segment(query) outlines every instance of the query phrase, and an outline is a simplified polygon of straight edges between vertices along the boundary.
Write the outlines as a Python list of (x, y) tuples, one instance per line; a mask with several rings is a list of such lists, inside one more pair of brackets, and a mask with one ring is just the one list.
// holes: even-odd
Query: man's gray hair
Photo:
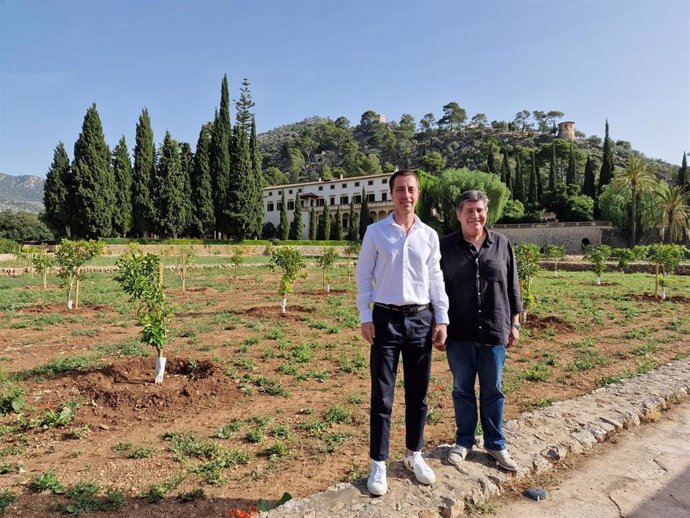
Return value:
[(465, 202), (471, 201), (472, 202), (478, 202), (482, 201), (487, 210), (489, 206), (489, 199), (487, 195), (482, 191), (478, 190), (469, 190), (463, 192), (459, 197), (456, 204), (456, 210), (461, 211)]

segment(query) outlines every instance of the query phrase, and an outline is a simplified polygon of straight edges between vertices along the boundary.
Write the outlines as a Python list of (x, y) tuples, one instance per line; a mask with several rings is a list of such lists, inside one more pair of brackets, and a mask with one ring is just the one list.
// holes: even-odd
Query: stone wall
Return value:
[(578, 254), (582, 253), (583, 244), (599, 245), (603, 243), (616, 247), (626, 245), (614, 233), (615, 228), (608, 222), (574, 222), (570, 223), (515, 224), (496, 225), (491, 229), (506, 235), (512, 244), (516, 244), (520, 242), (534, 243), (542, 247), (549, 244), (564, 245), (567, 254)]

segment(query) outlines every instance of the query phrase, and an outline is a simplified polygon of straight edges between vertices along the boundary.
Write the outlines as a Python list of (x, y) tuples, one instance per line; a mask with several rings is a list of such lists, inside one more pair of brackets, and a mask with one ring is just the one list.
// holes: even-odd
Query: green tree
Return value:
[(209, 159), (216, 227), (216, 234), (220, 236), (229, 232), (229, 224), (227, 220), (226, 211), (230, 186), (230, 174), (231, 166), (230, 151), (232, 135), (229, 107), (229, 99), (227, 75), (224, 75), (221, 86), (221, 93), (220, 108), (214, 120)]
[(317, 259), (317, 267), (322, 270), (322, 281), (323, 289), (326, 293), (330, 293), (330, 285), (328, 281), (328, 273), (335, 263), (338, 257), (338, 252), (334, 247), (331, 246), (322, 248), (322, 254)]
[(568, 166), (566, 174), (566, 184), (576, 184), (577, 164), (576, 159), (575, 146), (573, 142), (570, 143), (570, 148)]
[(359, 224), (359, 220), (358, 215), (355, 211), (354, 196), (350, 202), (347, 239), (350, 241), (358, 241)]
[(532, 282), (536, 274), (540, 268), (541, 253), (538, 245), (531, 243), (520, 242), (514, 249), (515, 258), (520, 286), (521, 296), (524, 310), (520, 317), (521, 322), (526, 322), (528, 311), (535, 305), (535, 299), (532, 287)]
[(142, 237), (148, 237), (153, 228), (156, 215), (153, 197), (155, 166), (155, 149), (154, 140), (150, 117), (145, 107), (140, 116), (136, 129), (132, 186), (132, 198), (133, 230)]
[(551, 145), (551, 153), (549, 165), (549, 183), (548, 187), (549, 191), (553, 192), (557, 183), (556, 162), (556, 144), (554, 139)]
[(185, 184), (185, 176), (181, 168), (179, 146), (177, 142), (171, 137), (170, 133), (166, 132), (163, 144), (160, 150), (160, 155), (157, 163), (155, 180), (156, 190), (156, 232), (164, 237), (177, 237), (184, 231), (187, 220), (186, 210), (187, 206), (184, 196)]
[(202, 126), (197, 143), (192, 172), (190, 176), (192, 213), (191, 218), (191, 235), (200, 238), (212, 238), (215, 227), (215, 216), (210, 168), (210, 152), (212, 133), (212, 124), (208, 123)]
[(185, 208), (184, 207), (185, 218), (182, 235), (191, 236), (192, 216), (194, 208), (192, 204), (192, 192), (191, 179), (193, 172), (194, 158), (190, 143), (184, 142), (179, 142), (179, 150), (180, 154), (179, 159), (184, 183), (183, 192)]
[(608, 258), (611, 256), (612, 250), (610, 246), (602, 244), (601, 245), (595, 246), (589, 245), (585, 248), (584, 259), (592, 264), (592, 267), (596, 275), (596, 285), (601, 286), (601, 276), (606, 270)]
[(502, 152), (502, 162), (500, 178), (503, 183), (507, 185), (510, 190), (510, 186), (508, 183), (511, 176), (510, 172), (510, 168), (507, 151), (504, 149)]
[(461, 108), (457, 102), (451, 102), (443, 106), (443, 110), (444, 116), (438, 121), (438, 125), (445, 128), (450, 131), (456, 130), (460, 128), (467, 118), (467, 114), (465, 109)]
[(524, 203), (526, 202), (525, 187), (524, 174), (523, 170), (524, 168), (523, 161), (521, 157), (521, 152), (517, 151), (515, 156), (516, 160), (515, 174), (514, 185), (512, 193), (513, 194), (513, 198)]
[(281, 198), (280, 209), (280, 221), (277, 234), (279, 239), (283, 241), (288, 240), (289, 236), (290, 225), (289, 222), (287, 205), (285, 196), (285, 192), (283, 189)]
[(47, 289), (47, 275), (48, 271), (53, 264), (54, 263), (53, 258), (46, 253), (45, 250), (39, 249), (33, 254), (31, 258), (33, 269), (42, 277), (43, 287), (45, 289)]
[(281, 307), (281, 312), (285, 315), (287, 306), (287, 295), (292, 292), (292, 286), (297, 279), (306, 275), (301, 272), (305, 267), (304, 256), (296, 247), (290, 246), (281, 246), (271, 255), (270, 266), (272, 270), (278, 269), (283, 270), (278, 292), (282, 298)]
[(328, 240), (330, 236), (331, 223), (330, 220), (330, 213), (327, 205), (324, 205), (321, 218), (319, 222), (317, 233), (317, 240)]
[(687, 153), (683, 152), (682, 164), (680, 168), (679, 167), (677, 183), (679, 186), (683, 186), (690, 185), (690, 177), (688, 174)]
[(531, 167), (530, 172), (528, 193), (527, 197), (527, 201), (532, 210), (538, 206), (539, 202), (538, 189), (539, 191), (538, 185), (539, 181), (536, 160), (536, 152), (533, 150), (531, 153)]
[(54, 239), (54, 235), (44, 222), (40, 220), (37, 214), (24, 211), (17, 212), (8, 210), (0, 211), (0, 239), (10, 239), (16, 241), (37, 241), (50, 240)]
[(338, 206), (335, 216), (335, 220), (331, 226), (331, 230), (330, 239), (337, 241), (343, 241), (343, 224), (341, 208), (342, 207)]
[(554, 276), (558, 278), (558, 263), (564, 259), (566, 251), (564, 245), (549, 244), (544, 247), (543, 254), (546, 259), (553, 261), (554, 265)]
[(252, 208), (252, 216), (253, 228), (252, 235), (256, 237), (260, 235), (263, 224), (264, 213), (263, 208), (263, 189), (265, 181), (262, 169), (262, 156), (256, 131), (256, 123), (254, 117), (252, 117), (249, 140), (249, 151), (251, 159), (251, 188), (250, 205)]
[(631, 208), (631, 232), (629, 238), (629, 247), (635, 246), (637, 238), (637, 207), (639, 194), (652, 190), (656, 183), (656, 179), (654, 175), (648, 168), (646, 161), (640, 157), (634, 156), (629, 159), (626, 168), (615, 173), (612, 183), (612, 188), (628, 193), (630, 198)]
[[(92, 259), (102, 253), (104, 245), (103, 241), (67, 240), (66, 239), (61, 241), (55, 255), (55, 262), (58, 267), (58, 275), (62, 280), (62, 284), (63, 288), (67, 289), (67, 306), (69, 310), (78, 309), (79, 297), (79, 288), (81, 276), (81, 270), (84, 265)], [(74, 298), (71, 296), (74, 292)]]
[(114, 178), (116, 187), (115, 192), (115, 205), (113, 213), (113, 230), (115, 235), (126, 236), (132, 228), (132, 166), (125, 138), (123, 135), (113, 153), (113, 166)]
[(596, 195), (595, 165), (594, 161), (588, 153), (585, 169), (584, 176), (584, 181), (582, 190), (582, 194), (594, 199)]
[(294, 210), (293, 214), (293, 218), (290, 231), (290, 239), (297, 240), (302, 240), (303, 231), (302, 214), (302, 207), (300, 194), (298, 191), (296, 194)]
[(422, 165), (426, 171), (432, 174), (439, 174), (446, 166), (446, 159), (437, 151), (433, 151), (426, 154), (422, 157)]
[(368, 200), (365, 191), (363, 187), (361, 195), (361, 200), (359, 220), (359, 237), (361, 241), (363, 238), (370, 221), (370, 218), (368, 206)]
[(310, 209), (309, 222), (309, 240), (314, 241), (317, 239), (317, 219), (315, 207), (312, 205)]
[(78, 216), (73, 222), (75, 233), (80, 236), (89, 238), (108, 237), (112, 234), (112, 224), (113, 208), (115, 204), (115, 182), (111, 164), (111, 155), (105, 140), (101, 121), (95, 104), (91, 105), (85, 116), (81, 132), (74, 146), (74, 159), (72, 167), (74, 182), (74, 211)]
[(254, 235), (256, 228), (254, 204), (255, 198), (255, 184), (253, 178), (251, 158), (249, 151), (249, 142), (247, 133), (239, 124), (233, 128), (233, 136), (231, 146), (231, 167), (229, 188), (227, 192), (227, 198), (223, 212), (227, 225), (226, 230), (229, 235), (236, 239), (241, 240)]
[(684, 258), (685, 254), (685, 247), (681, 245), (671, 244), (654, 244), (649, 247), (649, 256), (650, 262), (656, 266), (655, 285), (655, 296), (659, 297), (658, 289), (660, 285), (661, 288), (661, 299), (665, 301), (666, 297), (667, 277), (671, 275)]
[(54, 152), (53, 160), (46, 176), (43, 199), (45, 210), (44, 218), (47, 224), (59, 235), (71, 236), (71, 221), (73, 217), (73, 187), (69, 159), (63, 143), (59, 142)]
[(660, 182), (656, 188), (643, 209), (643, 222), (647, 228), (658, 228), (661, 239), (667, 243), (682, 241), (685, 236), (690, 237), (690, 193), (681, 186), (671, 186), (664, 182)]
[(605, 127), (605, 136), (603, 146), (602, 164), (599, 177), (598, 192), (600, 193), (605, 185), (607, 185), (612, 180), (614, 173), (614, 164), (613, 145), (609, 135), (609, 127), (608, 120), (606, 120)]
[(235, 102), (236, 112), (236, 125), (242, 127), (246, 132), (250, 132), (250, 126), (254, 116), (250, 110), (256, 105), (252, 99), (252, 98), (249, 86), (251, 86), (247, 78), (244, 78), (241, 84), (240, 91), (240, 98)]

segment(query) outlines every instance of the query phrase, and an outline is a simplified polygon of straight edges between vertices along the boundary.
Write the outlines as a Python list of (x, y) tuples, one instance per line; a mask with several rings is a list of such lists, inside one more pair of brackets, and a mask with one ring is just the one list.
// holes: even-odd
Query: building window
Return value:
[(382, 185), (383, 184), (387, 184), (388, 182), (388, 180), (384, 178), (384, 179), (381, 180)]
[(373, 180), (369, 180), (368, 183), (368, 185), (373, 185), (374, 181)]
[(367, 201), (370, 202), (374, 202), (375, 200), (375, 194), (373, 193), (367, 193)]
[(335, 196), (331, 196), (330, 199), (330, 205), (333, 206), (335, 205)]
[(323, 189), (323, 186), (319, 186), (318, 189), (320, 191), (324, 190)]
[(361, 195), (356, 195), (352, 197), (354, 198), (353, 199), (355, 204), (361, 204), (362, 200)]
[(381, 201), (387, 201), (387, 192), (383, 191), (385, 192), (381, 192)]
[(341, 188), (346, 188), (347, 186), (346, 182), (345, 184), (344, 182), (341, 186), (343, 187)]
[(273, 195), (273, 191), (269, 191), (267, 194), (268, 197), (269, 195), (269, 197)]
[(274, 211), (274, 204), (275, 203), (271, 202), (267, 204), (267, 211), (270, 212)]
[(341, 196), (340, 200), (340, 204), (342, 205), (346, 205), (349, 203), (348, 196)]
[(360, 183), (361, 182), (356, 181), (358, 182), (355, 182), (354, 186), (357, 187), (359, 187)]
[(287, 209), (290, 211), (294, 210), (295, 205), (294, 201), (288, 201), (287, 204)]
[(300, 188), (296, 191), (299, 193), (303, 192), (302, 191), (302, 189)]
[(331, 184), (330, 187), (331, 190), (334, 190), (335, 189), (335, 185), (333, 184)]
[(324, 205), (324, 199), (322, 198), (320, 198), (316, 200), (316, 206), (319, 207), (323, 207)]

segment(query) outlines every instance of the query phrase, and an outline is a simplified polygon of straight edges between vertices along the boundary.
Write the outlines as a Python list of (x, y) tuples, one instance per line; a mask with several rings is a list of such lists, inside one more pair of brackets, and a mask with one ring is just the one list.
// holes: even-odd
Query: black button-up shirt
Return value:
[(523, 311), (516, 265), (513, 251), (508, 239), (502, 234), (489, 231), (479, 251), (462, 237), (462, 232), (458, 231), (440, 239), (441, 263), (446, 291), (449, 298), (449, 315), (448, 338), (481, 343), (489, 345), (506, 344), (508, 340), (511, 326), (512, 316)]

